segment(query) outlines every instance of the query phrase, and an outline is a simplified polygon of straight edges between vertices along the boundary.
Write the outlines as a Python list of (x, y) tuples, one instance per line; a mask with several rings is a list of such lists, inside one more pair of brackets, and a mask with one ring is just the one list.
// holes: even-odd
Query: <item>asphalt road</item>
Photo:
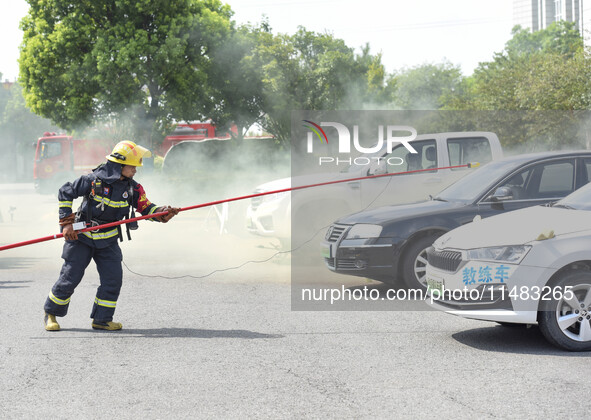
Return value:
[[(261, 261), (275, 255), (274, 242), (234, 231), (220, 236), (206, 210), (195, 214), (183, 213), (166, 225), (143, 222), (131, 242), (124, 242), (124, 284), (115, 317), (125, 326), (120, 332), (92, 331), (89, 316), (99, 278), (92, 264), (74, 295), (68, 316), (60, 319), (61, 332), (45, 332), (42, 325), (43, 303), (59, 272), (62, 242), (58, 240), (0, 253), (0, 418), (215, 418), (494, 418), (587, 417), (591, 407), (589, 353), (565, 353), (546, 343), (537, 328), (511, 329), (484, 322), (466, 320), (431, 311), (388, 310), (376, 311), (291, 311), (290, 256), (281, 254), (270, 260), (198, 278), (214, 270), (237, 266), (249, 260)], [(0, 185), (0, 243), (10, 243), (56, 233), (56, 197), (34, 195), (30, 185)], [(334, 275), (335, 284), (376, 288), (382, 293), (388, 289), (377, 283)], [(17, 207), (10, 219), (9, 206)]]

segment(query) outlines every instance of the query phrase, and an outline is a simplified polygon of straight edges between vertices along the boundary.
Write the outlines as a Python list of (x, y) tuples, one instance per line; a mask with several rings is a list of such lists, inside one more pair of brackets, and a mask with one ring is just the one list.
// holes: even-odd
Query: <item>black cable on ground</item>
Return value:
[[(129, 272), (138, 276), (148, 278), (161, 278), (170, 280), (174, 280), (186, 278), (203, 279), (211, 276), (217, 273), (239, 269), (248, 264), (258, 264), (267, 262), (282, 254), (289, 254), (299, 249), (312, 241), (320, 232), (329, 227), (332, 223), (321, 228), (317, 231), (306, 241), (296, 247), (289, 250), (279, 251), (267, 258), (262, 260), (249, 260), (237, 266), (224, 268), (225, 269), (217, 269), (207, 274), (200, 276), (187, 275), (179, 276), (148, 275), (132, 271), (122, 259), (122, 263)], [(359, 211), (366, 211), (377, 199), (383, 195), (390, 183), (393, 177), (389, 177), (388, 181), (379, 194), (364, 208)]]

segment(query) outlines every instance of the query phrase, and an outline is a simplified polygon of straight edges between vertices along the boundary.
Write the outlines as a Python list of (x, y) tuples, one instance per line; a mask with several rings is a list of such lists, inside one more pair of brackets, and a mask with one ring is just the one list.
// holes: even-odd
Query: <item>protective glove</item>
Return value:
[(75, 214), (72, 213), (64, 218), (59, 220), (59, 225), (62, 226), (62, 233), (65, 239), (71, 241), (79, 239), (77, 233), (73, 228), (73, 224), (75, 220)]
[(160, 222), (165, 223), (166, 223), (176, 215), (180, 212), (180, 208), (176, 208), (169, 206), (162, 206), (157, 208), (155, 212), (163, 212), (168, 211), (168, 213), (164, 215), (156, 217), (155, 219)]
[(62, 234), (66, 240), (73, 241), (78, 239), (78, 235), (76, 231), (73, 229), (73, 225), (72, 224), (68, 224), (63, 226)]

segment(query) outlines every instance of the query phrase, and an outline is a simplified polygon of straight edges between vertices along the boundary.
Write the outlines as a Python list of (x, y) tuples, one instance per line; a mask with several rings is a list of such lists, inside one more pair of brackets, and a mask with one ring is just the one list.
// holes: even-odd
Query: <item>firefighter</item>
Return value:
[[(51, 331), (61, 330), (56, 317), (66, 316), (72, 294), (82, 278), (86, 268), (93, 258), (96, 264), (100, 280), (91, 314), (93, 329), (113, 331), (122, 329), (122, 323), (113, 322), (113, 316), (122, 283), (122, 254), (117, 239), (122, 240), (122, 230), (125, 229), (130, 240), (130, 224), (126, 224), (124, 229), (120, 226), (79, 233), (73, 229), (73, 223), (83, 221), (88, 226), (96, 226), (134, 216), (132, 207), (144, 215), (167, 211), (169, 213), (150, 219), (165, 223), (179, 213), (179, 209), (168, 206), (159, 207), (149, 201), (142, 186), (133, 179), (137, 167), (142, 165), (142, 159), (151, 156), (151, 152), (145, 148), (130, 141), (122, 141), (116, 145), (105, 163), (96, 168), (92, 172), (62, 186), (58, 192), (59, 208), (59, 221), (65, 240), (62, 256), (64, 262), (58, 279), (48, 296), (44, 306), (45, 314), (44, 321), (46, 330)], [(83, 202), (75, 215), (72, 211), (73, 199), (84, 196)]]

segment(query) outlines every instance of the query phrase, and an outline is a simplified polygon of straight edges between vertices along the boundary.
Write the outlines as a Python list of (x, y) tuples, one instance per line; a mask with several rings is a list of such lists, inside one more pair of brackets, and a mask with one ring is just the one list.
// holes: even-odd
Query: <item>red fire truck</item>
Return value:
[[(178, 124), (173, 132), (167, 136), (165, 138), (158, 152), (159, 156), (165, 156), (168, 151), (177, 144), (184, 141), (200, 141), (208, 139), (227, 140), (231, 138), (230, 132), (217, 130), (215, 126), (209, 122), (204, 123), (182, 123)], [(235, 134), (237, 134), (237, 127), (232, 124), (231, 131)]]
[(66, 182), (73, 180), (83, 174), (88, 173), (102, 162), (111, 151), (113, 145), (109, 142), (104, 140), (97, 140), (75, 139), (71, 136), (47, 132), (37, 141), (34, 168), (34, 177), (35, 189), (39, 192), (46, 192), (55, 191)]
[[(54, 192), (67, 181), (71, 181), (83, 174), (87, 173), (104, 161), (106, 156), (111, 152), (114, 142), (105, 140), (77, 139), (67, 135), (47, 132), (37, 141), (34, 168), (34, 180), (36, 192)], [(230, 132), (220, 132), (211, 122), (204, 123), (184, 123), (178, 124), (174, 132), (167, 136), (156, 153), (163, 156), (176, 144), (186, 141), (200, 141), (208, 139), (214, 139), (225, 140), (230, 139)], [(231, 131), (237, 134), (237, 127), (232, 125)]]

